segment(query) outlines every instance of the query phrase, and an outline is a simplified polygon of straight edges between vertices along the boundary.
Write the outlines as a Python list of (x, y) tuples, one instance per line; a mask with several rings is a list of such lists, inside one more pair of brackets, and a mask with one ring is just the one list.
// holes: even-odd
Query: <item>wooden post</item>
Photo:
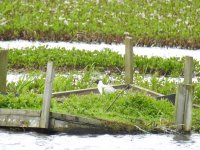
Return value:
[(133, 80), (133, 44), (132, 37), (125, 37), (125, 43), (124, 41), (125, 45), (125, 83), (128, 84), (132, 84)]
[(40, 121), (40, 128), (48, 128), (49, 124), (49, 120), (50, 106), (50, 102), (52, 94), (52, 86), (54, 75), (54, 71), (53, 62), (48, 62), (47, 67), (46, 75), (45, 86), (44, 92), (43, 103), (41, 116)]
[(5, 93), (6, 93), (6, 84), (7, 72), (8, 58), (8, 50), (1, 50), (0, 48), (0, 92)]
[(184, 83), (180, 84), (179, 85), (177, 89), (175, 106), (176, 106), (175, 116), (176, 118), (175, 122), (179, 131), (188, 132), (192, 131), (191, 130), (192, 120), (192, 102), (194, 91), (194, 87), (192, 84), (192, 79), (193, 65), (192, 60), (193, 62), (193, 58), (187, 56), (185, 60), (184, 73)]
[(193, 57), (186, 56), (185, 60), (184, 69), (184, 84), (192, 84), (192, 80), (193, 70)]

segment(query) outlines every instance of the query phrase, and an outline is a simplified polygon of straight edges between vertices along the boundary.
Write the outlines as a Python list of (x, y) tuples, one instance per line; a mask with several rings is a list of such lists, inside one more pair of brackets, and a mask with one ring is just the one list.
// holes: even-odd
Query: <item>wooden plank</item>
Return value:
[(21, 115), (0, 115), (0, 126), (13, 127), (25, 127), (34, 128), (38, 128), (39, 126), (40, 117), (33, 117)]
[(74, 95), (72, 94), (77, 95), (86, 95), (92, 93), (90, 92), (95, 93), (99, 93), (97, 88), (89, 88), (87, 89), (73, 90), (68, 91), (56, 92), (52, 94), (52, 97), (66, 97), (70, 95)]
[(5, 109), (1, 108), (0, 111), (0, 115), (19, 115), (24, 116), (35, 117), (39, 117), (41, 113), (41, 111), (34, 110), (30, 110), (18, 109)]
[[(55, 97), (66, 97), (70, 95), (74, 95), (72, 94), (77, 95), (86, 95), (92, 93), (90, 92), (95, 93), (99, 93), (98, 89), (96, 88), (89, 88), (87, 89), (72, 90), (70, 91), (57, 92), (52, 94), (54, 98)], [(126, 87), (126, 85), (122, 84), (124, 85), (114, 85), (113, 87), (116, 89), (121, 89)]]
[(7, 72), (8, 58), (8, 50), (4, 50), (0, 49), (0, 92), (2, 93), (6, 93), (6, 84)]
[(50, 102), (52, 94), (52, 86), (54, 75), (54, 71), (53, 62), (48, 62), (47, 67), (46, 77), (45, 84), (44, 94), (43, 103), (41, 116), (40, 125), (41, 128), (48, 128), (49, 122), (50, 105)]
[[(75, 94), (76, 95), (86, 95), (92, 92), (95, 93), (99, 93), (97, 88), (89, 88), (87, 89), (82, 89), (78, 90), (66, 91), (53, 93), (53, 97), (67, 97), (67, 96)], [(164, 95), (150, 90), (136, 85), (131, 84), (130, 87), (134, 92), (134, 90), (139, 91), (145, 92), (149, 95), (155, 97), (160, 96), (164, 96)], [(114, 85), (113, 87), (116, 89), (122, 89), (126, 87), (127, 85), (125, 84), (121, 84), (123, 85)]]
[(132, 89), (133, 90), (140, 91), (144, 92), (153, 97), (164, 96), (163, 94), (158, 93), (154, 91), (152, 91), (148, 89), (135, 85), (131, 85)]
[(133, 82), (133, 42), (132, 37), (125, 36), (127, 37), (125, 37), (125, 43), (124, 41), (125, 45), (125, 83), (128, 84), (132, 84)]
[(51, 117), (50, 122), (50, 124), (49, 129), (55, 131), (71, 133), (79, 134), (84, 133), (84, 134), (87, 133), (87, 134), (92, 133), (106, 133), (106, 128), (105, 128), (102, 126), (93, 126), (86, 124), (88, 125), (84, 124), (81, 124), (73, 122), (67, 122), (67, 121), (52, 119)]
[(82, 124), (88, 124), (88, 125), (90, 124), (95, 126), (96, 125), (100, 125), (104, 122), (102, 121), (101, 121), (98, 119), (84, 117), (76, 116), (66, 114), (62, 114), (53, 112), (51, 114), (51, 118), (53, 118), (57, 120), (61, 120), (71, 122)]

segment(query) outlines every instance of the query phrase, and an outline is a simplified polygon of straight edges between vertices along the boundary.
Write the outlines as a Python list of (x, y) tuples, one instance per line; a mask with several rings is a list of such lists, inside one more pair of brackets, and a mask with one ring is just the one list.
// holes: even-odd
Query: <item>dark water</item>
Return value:
[(58, 134), (50, 135), (33, 132), (15, 132), (4, 130), (0, 130), (0, 150), (200, 150), (200, 134), (193, 134), (190, 136), (178, 136), (167, 134), (155, 134), (133, 135), (76, 135)]

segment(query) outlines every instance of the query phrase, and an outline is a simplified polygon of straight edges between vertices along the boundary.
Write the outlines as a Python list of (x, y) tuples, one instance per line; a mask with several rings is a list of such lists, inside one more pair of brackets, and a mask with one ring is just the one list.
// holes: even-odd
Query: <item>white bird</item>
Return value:
[(99, 91), (99, 92), (102, 96), (102, 94), (114, 93), (116, 90), (116, 89), (109, 85), (102, 84), (104, 83), (100, 80), (96, 80), (95, 83), (97, 83), (97, 87)]

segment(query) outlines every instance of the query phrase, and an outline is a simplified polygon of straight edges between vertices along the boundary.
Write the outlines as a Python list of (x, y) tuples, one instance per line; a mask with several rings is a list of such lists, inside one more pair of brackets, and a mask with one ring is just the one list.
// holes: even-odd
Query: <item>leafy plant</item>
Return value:
[(199, 48), (199, 25), (200, 21), (197, 16), (200, 14), (199, 8), (200, 4), (199, 0), (185, 1), (177, 0), (175, 5), (174, 1), (160, 1), (148, 0), (150, 1), (143, 0), (137, 1), (127, 0), (121, 3), (114, 0), (110, 2), (102, 0), (100, 4), (96, 4), (95, 0), (90, 1), (86, 0), (72, 1), (62, 1), (58, 0), (52, 1), (27, 1), (21, 0), (16, 2), (6, 1), (1, 1), (0, 4), (0, 38), (5, 40), (12, 39), (46, 40), (53, 40), (97, 42), (105, 42), (110, 43), (115, 42), (119, 43), (123, 41), (124, 32), (128, 32), (135, 40), (135, 44), (151, 46), (151, 45), (164, 46), (174, 46), (195, 48)]
[[(61, 48), (48, 49), (44, 47), (37, 48), (28, 48), (24, 50), (20, 50), (14, 49), (15, 50), (10, 50), (9, 55), (9, 69), (18, 69), (22, 68), (28, 70), (38, 69), (43, 70), (46, 68), (46, 65), (49, 60), (53, 61), (58, 71), (65, 71), (77, 69), (82, 70), (86, 68), (93, 68), (93, 70), (97, 70), (101, 71), (110, 70), (113, 72), (119, 72), (119, 70), (123, 70), (124, 66), (124, 62), (123, 58), (119, 53), (113, 52), (109, 49), (105, 49), (102, 51), (97, 51), (97, 50), (93, 52), (84, 50), (72, 49), (74, 50), (68, 50)], [(183, 69), (184, 59), (176, 58), (175, 57), (171, 58), (164, 59), (160, 57), (154, 57), (148, 58), (145, 56), (139, 56), (135, 55), (133, 63), (134, 69), (144, 74), (150, 73), (152, 74), (157, 73), (161, 75), (181, 76), (183, 73)], [(195, 65), (194, 71), (199, 73), (200, 65), (198, 61), (194, 60), (194, 67)]]

